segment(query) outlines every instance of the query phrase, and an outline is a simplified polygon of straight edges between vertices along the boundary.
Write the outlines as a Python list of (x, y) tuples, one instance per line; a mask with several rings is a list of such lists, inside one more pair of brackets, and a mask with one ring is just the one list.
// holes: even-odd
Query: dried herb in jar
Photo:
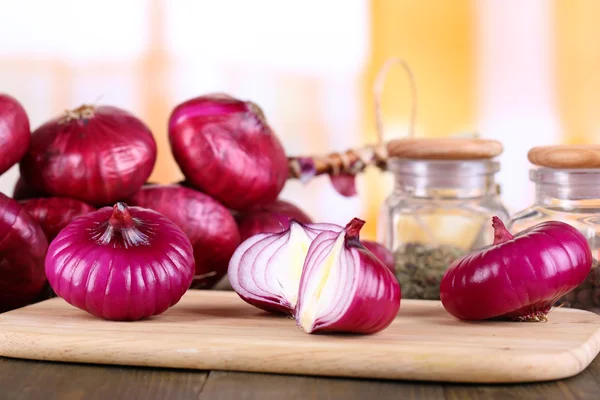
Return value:
[(561, 305), (565, 307), (580, 309), (589, 311), (600, 314), (600, 273), (598, 260), (594, 259), (591, 270), (586, 279), (581, 285), (565, 295), (556, 302), (557, 307)]
[(445, 272), (453, 261), (465, 254), (464, 250), (455, 246), (445, 245), (432, 246), (421, 243), (407, 243), (397, 249), (394, 253), (396, 269), (396, 276), (401, 286), (403, 298), (415, 299), (438, 300), (440, 297), (439, 292), (440, 282)]

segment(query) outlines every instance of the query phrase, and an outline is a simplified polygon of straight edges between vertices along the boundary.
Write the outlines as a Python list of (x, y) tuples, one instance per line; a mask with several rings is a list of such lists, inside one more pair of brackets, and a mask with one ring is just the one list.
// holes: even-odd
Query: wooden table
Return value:
[(83, 365), (30, 361), (0, 358), (0, 400), (114, 400), (125, 399), (129, 400), (238, 399), (342, 399), (346, 400), (361, 399), (449, 399), (496, 399), (500, 400), (525, 399), (553, 400), (558, 399), (600, 399), (600, 355), (584, 372), (572, 378), (554, 382), (520, 385), (484, 385), (442, 384), (325, 378), (211, 371), (191, 371)]

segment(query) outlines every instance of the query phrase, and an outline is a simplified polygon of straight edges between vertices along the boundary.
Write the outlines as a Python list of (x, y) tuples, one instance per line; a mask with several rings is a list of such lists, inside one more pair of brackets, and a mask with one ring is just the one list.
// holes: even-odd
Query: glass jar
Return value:
[(439, 300), (439, 285), (444, 273), (454, 260), (472, 250), (489, 245), (493, 242), (492, 216), (496, 215), (506, 223), (509, 215), (500, 198), (500, 188), (495, 179), (495, 174), (499, 171), (500, 163), (489, 159), (469, 160), (433, 160), (396, 158), (389, 161), (389, 169), (395, 176), (395, 190), (386, 200), (382, 208), (378, 227), (378, 239), (394, 252), (396, 275), (401, 285), (403, 298)]
[(552, 220), (568, 223), (577, 229), (587, 238), (593, 253), (594, 261), (591, 272), (584, 283), (558, 300), (556, 304), (595, 312), (600, 314), (600, 275), (597, 261), (600, 256), (600, 169), (557, 169), (545, 167), (541, 167), (530, 170), (530, 178), (535, 184), (536, 192), (535, 203), (530, 207), (514, 215), (507, 226), (511, 233), (516, 233), (542, 222)]

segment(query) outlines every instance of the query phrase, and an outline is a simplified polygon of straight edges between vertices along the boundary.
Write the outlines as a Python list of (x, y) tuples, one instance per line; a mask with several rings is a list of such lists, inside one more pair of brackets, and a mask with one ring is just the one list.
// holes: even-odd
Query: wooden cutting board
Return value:
[(399, 316), (392, 325), (379, 334), (369, 336), (347, 335), (309, 335), (299, 330), (291, 319), (269, 315), (245, 303), (232, 292), (206, 291), (189, 291), (180, 303), (162, 315), (145, 321), (125, 323), (102, 321), (69, 305), (61, 299), (53, 299), (0, 315), (0, 355), (18, 358), (73, 362), (218, 370), (226, 370), (331, 376), (460, 382), (521, 382), (559, 379), (577, 374), (586, 368), (600, 351), (600, 316), (580, 310), (560, 309), (551, 312), (548, 323), (484, 322), (472, 323), (459, 321), (448, 315), (438, 301), (403, 300)]

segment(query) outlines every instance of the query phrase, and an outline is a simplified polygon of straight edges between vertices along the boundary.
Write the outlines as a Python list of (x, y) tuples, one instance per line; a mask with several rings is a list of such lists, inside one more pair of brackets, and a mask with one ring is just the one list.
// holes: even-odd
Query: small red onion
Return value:
[(34, 188), (27, 184), (23, 178), (20, 175), (17, 181), (14, 186), (12, 198), (19, 201), (29, 199), (35, 198), (50, 197), (50, 196)]
[(156, 144), (151, 132), (145, 124), (127, 111), (112, 106), (101, 106), (97, 107), (84, 105), (44, 124), (32, 133), (30, 148), (20, 162), (21, 175), (29, 185), (36, 189), (53, 196), (74, 198), (96, 206), (109, 204), (132, 195), (142, 186), (152, 171), (156, 158)]
[(246, 210), (273, 202), (282, 190), (288, 176), (288, 167), (286, 155), (280, 142), (269, 126), (261, 109), (252, 102), (239, 100), (227, 95), (219, 94), (211, 94), (189, 100), (179, 105), (173, 110), (169, 120), (169, 140), (174, 157), (188, 181), (203, 192), (209, 194), (229, 208), (237, 210)]
[(504, 318), (521, 321), (545, 321), (547, 314), (558, 299), (568, 292), (575, 288), (585, 280), (592, 266), (592, 254), (586, 238), (578, 231), (568, 224), (555, 221), (543, 222), (519, 233), (513, 237), (498, 217), (493, 217), (495, 235), (494, 244), (457, 259), (445, 273), (440, 286), (440, 297), (443, 305), (448, 312), (457, 318), (465, 320), (479, 320), (495, 318)]
[(0, 313), (27, 305), (35, 301), (41, 294), (44, 289), (46, 281), (44, 270), (44, 259), (48, 246), (47, 240), (40, 226), (34, 222), (27, 212), (14, 200), (0, 193)]
[(281, 200), (276, 200), (274, 203), (254, 209), (236, 216), (236, 220), (238, 225), (242, 241), (258, 233), (273, 233), (288, 229), (290, 218), (302, 224), (308, 224), (312, 223), (312, 219), (300, 209), (291, 203)]
[(40, 225), (50, 243), (57, 235), (60, 231), (76, 218), (96, 210), (95, 208), (85, 203), (78, 200), (67, 198), (50, 197), (48, 198), (42, 198), (23, 200), (20, 203), (33, 219)]
[(321, 232), (331, 229), (338, 229), (338, 226), (329, 224), (314, 224), (304, 225), (292, 220), (288, 229), (275, 233), (264, 233), (255, 235), (246, 240), (237, 248), (230, 261), (228, 271), (228, 276), (232, 287), (243, 300), (257, 307), (270, 312), (292, 314), (297, 301), (299, 284), (305, 256), (313, 239)]
[(393, 273), (376, 257), (359, 242), (359, 232), (365, 222), (355, 217), (341, 232), (327, 231), (321, 233), (312, 241), (305, 260), (298, 293), (298, 299), (294, 314), (298, 326), (307, 333), (328, 332), (341, 332), (371, 334), (381, 331), (390, 325), (396, 317), (400, 306), (401, 290), (398, 282)]
[(106, 207), (78, 218), (61, 231), (49, 247), (45, 263), (45, 269), (48, 280), (55, 293), (72, 305), (98, 317), (109, 320), (132, 321), (160, 314), (177, 303), (188, 289), (193, 279), (195, 267), (191, 242), (178, 226), (158, 212), (140, 207), (129, 207), (123, 203), (118, 203), (113, 207)]
[(393, 254), (388, 248), (377, 242), (364, 240), (361, 240), (361, 244), (370, 251), (389, 268), (391, 272), (395, 273), (395, 262)]
[(212, 287), (226, 274), (228, 263), (240, 240), (238, 229), (234, 219), (226, 208), (209, 196), (191, 189), (176, 185), (149, 185), (144, 187), (127, 201), (128, 204), (156, 210), (164, 215), (180, 227), (188, 237), (194, 249), (194, 256), (196, 264), (196, 277), (191, 288), (207, 289)]
[(8, 95), (0, 93), (0, 176), (15, 164), (20, 161), (30, 145), (31, 135), (29, 121), (26, 111), (18, 101), (12, 97)]

